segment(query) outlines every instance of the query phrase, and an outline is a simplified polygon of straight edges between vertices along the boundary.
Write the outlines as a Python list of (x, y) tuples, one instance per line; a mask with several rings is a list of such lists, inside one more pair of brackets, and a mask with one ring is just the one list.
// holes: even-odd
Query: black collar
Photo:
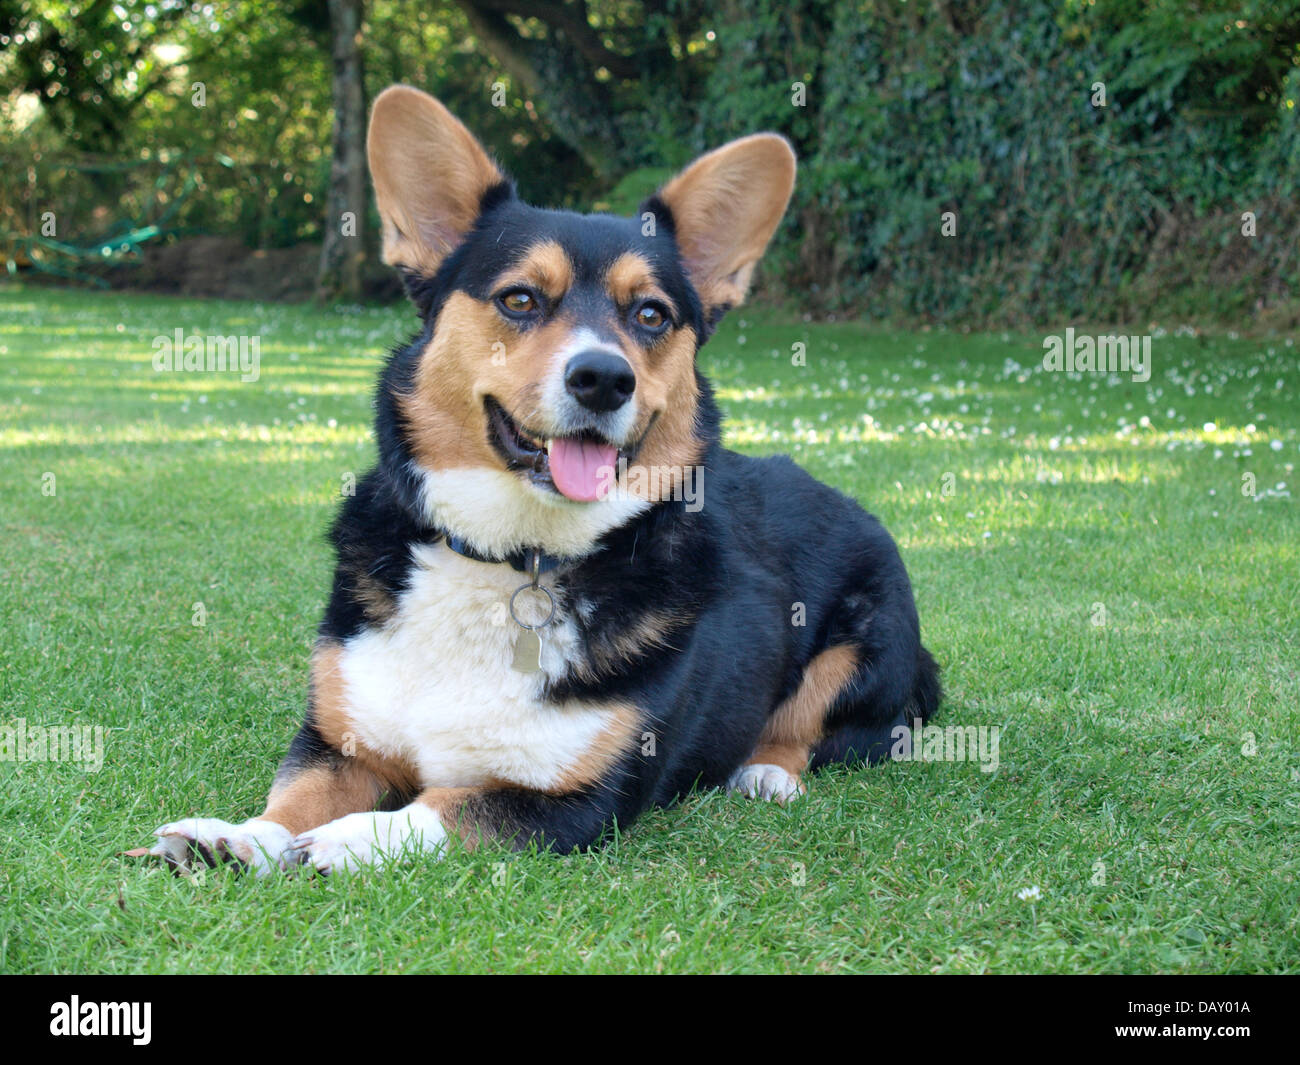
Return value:
[(496, 564), (506, 562), (519, 572), (529, 574), (533, 572), (534, 556), (538, 556), (536, 573), (541, 574), (554, 569), (560, 565), (562, 560), (558, 557), (546, 554), (537, 549), (523, 550), (517, 551), (502, 558), (485, 555), (472, 549), (463, 539), (449, 533), (444, 537), (448, 547), (453, 551), (467, 558), (480, 562)]

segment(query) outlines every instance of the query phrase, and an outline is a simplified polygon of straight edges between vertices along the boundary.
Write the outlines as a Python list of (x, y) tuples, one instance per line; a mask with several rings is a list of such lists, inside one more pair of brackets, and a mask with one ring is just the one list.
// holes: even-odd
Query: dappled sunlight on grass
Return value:
[[(1160, 335), (1150, 381), (1043, 371), (1041, 336), (878, 331), (859, 324), (776, 321), (748, 311), (726, 318), (700, 360), (717, 385), (729, 444), (752, 455), (783, 452), (875, 513), (898, 539), (917, 595), (924, 636), (945, 670), (944, 723), (1004, 727), (999, 772), (936, 762), (820, 774), (796, 808), (763, 811), (708, 792), (647, 818), (613, 850), (565, 860), (483, 852), (348, 886), (348, 906), (400, 924), (418, 899), (440, 898), (438, 962), (464, 955), (456, 917), (473, 913), (521, 933), (520, 906), (535, 906), (528, 936), (554, 935), (558, 952), (602, 950), (617, 962), (631, 949), (617, 936), (590, 943), (585, 920), (555, 923), (555, 900), (594, 899), (640, 923), (670, 912), (686, 943), (696, 928), (732, 936), (743, 916), (789, 893), (791, 860), (841, 893), (830, 910), (789, 930), (787, 912), (747, 931), (795, 957), (808, 941), (837, 952), (871, 922), (860, 956), (897, 963), (896, 946), (941, 912), (1031, 968), (1039, 959), (1023, 927), (987, 917), (1026, 882), (1044, 886), (1039, 922), (1088, 969), (1148, 967), (1174, 929), (1193, 919), (1209, 929), (1208, 945), (1188, 946), (1178, 968), (1277, 968), (1294, 963), (1294, 803), (1300, 684), (1290, 640), (1300, 599), (1300, 533), (1294, 464), (1300, 460), (1300, 374), (1287, 339)], [(408, 306), (343, 313), (313, 308), (13, 288), (0, 290), (0, 532), (1, 626), (0, 721), (86, 718), (113, 728), (105, 771), (92, 779), (64, 767), (0, 766), (7, 850), (30, 856), (4, 873), (12, 897), (55, 898), (75, 926), (82, 964), (179, 970), (211, 965), (211, 944), (285, 918), (254, 953), (271, 969), (321, 965), (301, 930), (329, 920), (342, 897), (334, 883), (175, 882), (106, 857), (141, 842), (160, 810), (252, 815), (302, 712), (309, 652), (331, 582), (325, 533), (339, 500), (374, 461), (371, 400), (385, 351), (415, 328)], [(262, 336), (260, 378), (152, 370), (150, 340), (175, 330)], [(1111, 931), (1099, 913), (1142, 911), (1149, 933), (1138, 948), (1128, 922)], [(1153, 897), (1151, 866), (1178, 870), (1176, 890)], [(208, 921), (202, 936), (148, 937), (196, 918)], [(529, 890), (510, 895), (488, 886), (501, 866)], [(30, 967), (33, 947), (13, 937), (7, 964)], [(1098, 860), (1114, 870), (1105, 889), (1088, 882)]]
[(159, 421), (148, 424), (136, 423), (89, 430), (63, 425), (50, 425), (26, 430), (0, 429), (0, 448), (18, 448), (36, 445), (52, 445), (78, 447), (133, 444), (167, 445), (205, 443), (220, 441), (259, 444), (281, 444), (302, 445), (316, 443), (342, 444), (367, 442), (374, 436), (368, 423), (357, 422), (349, 425), (323, 425), (315, 423), (296, 423), (272, 428), (265, 425), (217, 424), (200, 427), (176, 428)]

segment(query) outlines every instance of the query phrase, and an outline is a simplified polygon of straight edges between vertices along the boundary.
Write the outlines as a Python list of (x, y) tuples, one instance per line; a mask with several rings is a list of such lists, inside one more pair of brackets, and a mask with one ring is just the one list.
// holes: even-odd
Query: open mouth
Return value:
[(636, 449), (623, 450), (593, 431), (585, 430), (575, 434), (546, 439), (523, 430), (494, 398), (485, 399), (491, 442), (504, 459), (508, 470), (526, 471), (530, 482), (539, 487), (555, 491), (569, 499), (580, 502), (592, 502), (605, 496), (613, 485), (619, 459), (629, 460)]

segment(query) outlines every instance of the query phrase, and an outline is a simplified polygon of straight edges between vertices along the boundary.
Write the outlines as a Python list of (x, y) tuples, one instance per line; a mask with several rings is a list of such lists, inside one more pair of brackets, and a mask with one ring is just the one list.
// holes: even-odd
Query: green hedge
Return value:
[[(473, 34), (459, 6), (414, 8), (403, 0), (368, 0), (365, 42), (368, 90), (406, 79), (437, 92), (496, 153), (535, 202), (631, 211), (645, 191), (697, 153), (755, 129), (776, 129), (792, 139), (803, 162), (794, 203), (762, 273), (765, 295), (811, 311), (966, 323), (1181, 315), (1237, 320), (1260, 312), (1293, 323), (1300, 300), (1300, 0), (666, 0), (585, 0), (590, 13), (636, 55), (645, 75), (595, 83), (560, 32), (529, 22), (526, 41), (549, 87), (533, 91), (515, 83)], [(18, 124), (21, 63), (0, 64), (0, 231), (23, 235), (45, 211), (57, 212), (60, 240), (87, 242), (165, 214), (169, 232), (238, 235), (251, 247), (281, 246), (318, 238), (329, 167), (330, 87), (323, 40), (302, 18), (313, 6), (221, 0), (222, 27), (176, 20), (168, 31), (197, 57), (157, 88), (97, 150), (110, 165), (130, 166), (110, 182), (79, 157), (94, 138), (77, 124), (100, 111), (47, 105), (41, 121)], [(21, 0), (0, 33), (34, 32), (31, 12), (72, 10), (73, 0)], [(75, 49), (99, 49), (103, 33), (51, 15)], [(175, 178), (194, 182), (184, 199), (155, 173), (182, 152)], [(123, 0), (147, 29), (154, 5)], [(206, 107), (191, 106), (191, 82), (210, 88)], [(495, 107), (493, 85), (508, 82), (506, 106)], [(1241, 234), (1245, 212), (1256, 215), (1256, 236)], [(1105, 85), (1105, 106), (1095, 106), (1093, 85)], [(955, 217), (956, 235), (943, 234), (947, 212)], [(110, 85), (125, 86), (125, 60)]]
[[(794, 213), (774, 250), (767, 281), (803, 302), (870, 315), (963, 320), (1080, 316), (1115, 318), (1158, 311), (1232, 315), (1293, 301), (1300, 292), (1296, 255), (1300, 166), (1300, 3), (1127, 3), (871, 3), (860, 0), (802, 5), (797, 19), (774, 0), (733, 0), (698, 133), (717, 140), (716, 127), (776, 127), (794, 139), (804, 163)], [(806, 81), (807, 106), (791, 106), (790, 85)], [(1257, 237), (1243, 237), (1241, 214), (1257, 214)], [(943, 235), (944, 212), (955, 213), (956, 236)], [(1093, 106), (1096, 83), (1104, 83), (1105, 106)]]

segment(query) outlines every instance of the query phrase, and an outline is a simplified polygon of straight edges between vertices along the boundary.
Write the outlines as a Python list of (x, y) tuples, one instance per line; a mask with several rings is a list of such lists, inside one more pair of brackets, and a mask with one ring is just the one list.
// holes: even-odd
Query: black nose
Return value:
[(625, 404), (634, 392), (636, 382), (634, 373), (625, 359), (608, 352), (596, 350), (581, 353), (573, 357), (566, 366), (565, 383), (567, 391), (586, 408), (595, 412), (606, 412), (616, 410)]

